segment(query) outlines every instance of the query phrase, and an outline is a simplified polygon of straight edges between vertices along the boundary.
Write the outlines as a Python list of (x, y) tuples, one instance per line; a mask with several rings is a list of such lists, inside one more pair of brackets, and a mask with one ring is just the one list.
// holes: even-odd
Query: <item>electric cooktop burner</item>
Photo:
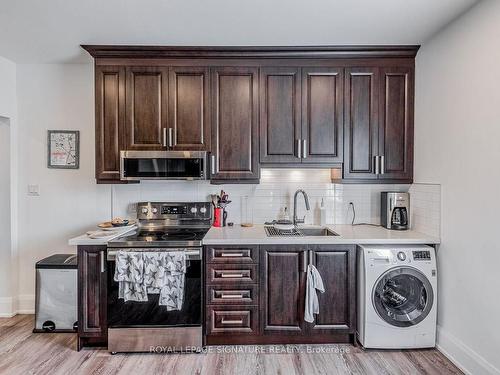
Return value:
[(120, 237), (109, 242), (107, 247), (126, 247), (131, 248), (135, 247), (139, 248), (144, 247), (201, 247), (203, 238), (210, 228), (212, 215), (211, 214), (212, 207), (210, 202), (143, 202), (137, 204), (136, 210), (139, 223), (139, 228)]

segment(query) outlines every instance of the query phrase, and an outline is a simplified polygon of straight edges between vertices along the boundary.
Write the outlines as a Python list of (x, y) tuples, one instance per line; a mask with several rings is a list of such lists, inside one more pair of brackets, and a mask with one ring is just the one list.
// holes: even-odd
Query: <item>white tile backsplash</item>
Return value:
[(411, 185), (409, 190), (410, 194), (411, 209), (410, 218), (411, 225), (414, 230), (434, 236), (440, 237), (441, 227), (441, 185), (437, 184), (422, 184), (418, 183)]
[(250, 210), (249, 216), (253, 217), (253, 223), (261, 223), (279, 218), (283, 211), (284, 207), (288, 207), (290, 218), (293, 213), (293, 197), (296, 190), (301, 189), (305, 190), (309, 197), (311, 210), (307, 212), (301, 195), (298, 199), (298, 217), (306, 216), (306, 224), (320, 224), (320, 202), (323, 197), (326, 207), (328, 224), (346, 224), (352, 222), (352, 210), (349, 206), (349, 202), (353, 202), (356, 210), (356, 222), (364, 222), (376, 224), (380, 224), (380, 191), (408, 191), (410, 185), (371, 185), (335, 184), (331, 183), (330, 169), (262, 169), (260, 184), (256, 185), (212, 185), (207, 181), (144, 181), (139, 184), (113, 186), (113, 200), (112, 204), (114, 216), (135, 217), (134, 203), (141, 201), (210, 201), (210, 194), (219, 193), (221, 189), (228, 193), (232, 202), (228, 207), (228, 221), (238, 223), (242, 222), (242, 214), (241, 209), (242, 197), (248, 197)]

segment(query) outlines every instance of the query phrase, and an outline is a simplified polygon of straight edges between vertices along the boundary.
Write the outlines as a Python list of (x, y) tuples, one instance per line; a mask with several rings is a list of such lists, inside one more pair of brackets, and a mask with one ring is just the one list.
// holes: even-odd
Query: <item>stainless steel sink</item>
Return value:
[(338, 234), (331, 230), (327, 228), (321, 227), (296, 227), (290, 231), (278, 230), (271, 226), (265, 226), (267, 236), (272, 237), (280, 237), (303, 236), (323, 237), (332, 236), (338, 236)]
[(300, 228), (299, 226), (298, 231), (304, 236), (338, 236), (338, 234), (331, 230), (327, 228)]

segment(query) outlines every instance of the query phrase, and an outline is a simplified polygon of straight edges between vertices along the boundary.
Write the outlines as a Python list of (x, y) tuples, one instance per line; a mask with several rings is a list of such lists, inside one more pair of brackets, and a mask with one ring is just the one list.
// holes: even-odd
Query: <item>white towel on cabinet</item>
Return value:
[(319, 302), (317, 294), (318, 289), (321, 293), (325, 292), (323, 281), (316, 267), (310, 264), (307, 269), (306, 293), (305, 302), (304, 320), (310, 323), (314, 322), (314, 314), (319, 314)]

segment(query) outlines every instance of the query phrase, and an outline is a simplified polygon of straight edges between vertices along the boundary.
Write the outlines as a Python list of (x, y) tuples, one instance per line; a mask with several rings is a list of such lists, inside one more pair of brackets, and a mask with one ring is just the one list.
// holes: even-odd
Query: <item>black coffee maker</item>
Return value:
[(409, 229), (410, 199), (409, 193), (399, 192), (381, 192), (381, 225), (387, 229), (400, 230), (405, 230)]

